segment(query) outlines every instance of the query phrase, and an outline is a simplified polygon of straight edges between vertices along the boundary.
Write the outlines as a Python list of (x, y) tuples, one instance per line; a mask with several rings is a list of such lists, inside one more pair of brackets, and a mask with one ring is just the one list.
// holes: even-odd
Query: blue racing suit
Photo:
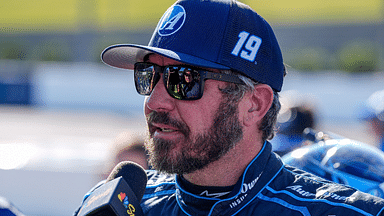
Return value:
[(293, 167), (284, 165), (279, 156), (271, 151), (272, 146), (266, 141), (261, 151), (246, 168), (243, 174), (227, 197), (223, 199), (194, 195), (180, 185), (180, 176), (162, 174), (156, 171), (147, 171), (148, 180), (145, 192), (141, 202), (141, 207), (146, 216), (173, 215), (190, 215), (197, 216), (201, 215), (222, 216), (238, 215), (247, 216), (251, 215), (272, 216), (327, 216), (384, 215), (384, 200), (378, 197), (361, 192), (351, 187), (331, 182)]
[(183, 188), (180, 183), (180, 177), (161, 174), (155, 171), (148, 171), (148, 183), (141, 204), (144, 214), (149, 216), (168, 215), (242, 215), (246, 216), (253, 215), (271, 216), (276, 215), (282, 216), (311, 215), (327, 216), (356, 215), (384, 215), (384, 200), (380, 198), (358, 191), (353, 188), (327, 181), (298, 169), (284, 165), (278, 156), (271, 151), (271, 146), (270, 142), (265, 142), (263, 149), (248, 166), (227, 199), (209, 198), (189, 193), (187, 188)]

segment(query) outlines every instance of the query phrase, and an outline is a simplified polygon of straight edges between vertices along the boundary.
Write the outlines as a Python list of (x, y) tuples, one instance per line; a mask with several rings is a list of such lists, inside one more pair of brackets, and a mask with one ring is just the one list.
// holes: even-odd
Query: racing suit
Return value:
[(155, 171), (148, 171), (148, 183), (141, 204), (144, 214), (149, 216), (168, 215), (242, 215), (246, 216), (253, 215), (271, 216), (276, 215), (282, 216), (311, 215), (327, 216), (356, 215), (384, 215), (384, 200), (380, 198), (358, 191), (350, 187), (330, 182), (295, 168), (284, 165), (278, 156), (271, 152), (271, 146), (270, 142), (265, 142), (262, 150), (247, 167), (243, 175), (238, 181), (228, 198), (224, 199), (203, 197), (189, 193), (187, 188), (183, 188), (180, 183), (180, 177), (161, 174)]
[(201, 196), (190, 193), (187, 188), (183, 188), (180, 176), (161, 174), (155, 170), (147, 171), (148, 180), (145, 192), (141, 202), (143, 213), (148, 216), (171, 215), (201, 215), (222, 216), (238, 215), (247, 216), (251, 215), (272, 216), (327, 216), (384, 215), (384, 200), (378, 197), (361, 192), (353, 188), (328, 181), (298, 169), (284, 165), (278, 155), (272, 152), (272, 148), (270, 142), (266, 142), (260, 152), (247, 167), (229, 195), (224, 199)]

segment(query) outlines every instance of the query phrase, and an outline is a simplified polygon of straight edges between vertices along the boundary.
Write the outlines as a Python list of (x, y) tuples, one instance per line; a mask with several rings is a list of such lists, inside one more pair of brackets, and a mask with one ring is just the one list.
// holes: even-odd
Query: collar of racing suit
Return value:
[[(247, 167), (241, 178), (237, 182), (233, 190), (226, 199), (210, 198), (204, 196), (200, 196), (190, 193), (186, 189), (181, 186), (179, 176), (176, 177), (176, 199), (181, 209), (188, 215), (232, 215), (236, 214), (253, 200), (255, 199), (257, 195), (269, 182), (273, 180), (283, 165), (281, 162), (276, 163), (277, 158), (271, 151), (272, 147), (270, 143), (266, 141), (263, 146), (262, 150), (258, 154)], [(271, 159), (275, 162), (270, 163)]]

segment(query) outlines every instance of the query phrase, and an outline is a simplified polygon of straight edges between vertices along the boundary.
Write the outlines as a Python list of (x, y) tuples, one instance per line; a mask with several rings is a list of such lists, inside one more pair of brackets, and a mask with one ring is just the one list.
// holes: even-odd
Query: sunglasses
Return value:
[(173, 65), (161, 66), (151, 63), (139, 62), (134, 64), (134, 79), (137, 92), (142, 95), (150, 95), (160, 79), (161, 74), (163, 74), (163, 79), (164, 85), (169, 95), (175, 99), (184, 100), (196, 100), (202, 97), (204, 89), (204, 83), (206, 79), (210, 79), (240, 84), (244, 84), (242, 80), (238, 76), (229, 74), (216, 73), (185, 65)]

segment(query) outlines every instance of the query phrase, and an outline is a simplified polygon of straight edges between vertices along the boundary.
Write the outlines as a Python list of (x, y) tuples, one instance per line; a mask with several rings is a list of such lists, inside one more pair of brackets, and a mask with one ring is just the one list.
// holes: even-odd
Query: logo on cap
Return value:
[(168, 36), (173, 34), (177, 32), (183, 25), (186, 18), (186, 13), (184, 9), (181, 5), (174, 5), (174, 6), (168, 9), (163, 16), (159, 24), (158, 33), (159, 35), (164, 36)]

